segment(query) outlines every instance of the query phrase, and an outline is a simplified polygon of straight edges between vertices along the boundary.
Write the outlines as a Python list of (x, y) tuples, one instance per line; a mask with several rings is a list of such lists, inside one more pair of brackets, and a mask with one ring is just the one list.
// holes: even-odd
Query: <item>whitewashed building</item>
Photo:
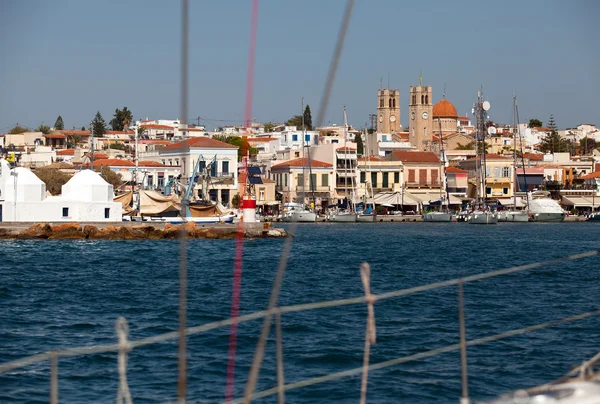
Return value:
[(0, 221), (9, 222), (117, 222), (122, 220), (122, 204), (113, 201), (114, 195), (113, 186), (109, 184), (96, 173), (89, 170), (83, 170), (72, 177), (62, 188), (62, 196), (46, 196), (46, 185), (32, 172), (28, 168), (19, 167), (12, 169), (3, 158), (0, 162)]
[[(158, 156), (146, 157), (169, 167), (178, 166), (181, 171), (181, 182), (184, 186), (188, 185), (197, 161), (201, 159), (199, 167), (201, 171), (210, 165), (210, 185), (207, 191), (211, 201), (219, 202), (226, 206), (238, 192), (238, 147), (221, 141), (204, 137), (195, 137), (158, 149)], [(202, 189), (202, 184), (196, 184), (194, 187), (196, 196)]]

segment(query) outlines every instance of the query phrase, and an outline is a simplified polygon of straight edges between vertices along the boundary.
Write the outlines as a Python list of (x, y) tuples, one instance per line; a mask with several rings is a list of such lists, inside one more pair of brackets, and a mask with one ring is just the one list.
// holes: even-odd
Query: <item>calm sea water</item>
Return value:
[[(132, 340), (177, 329), (179, 242), (171, 240), (147, 241), (22, 241), (4, 240), (0, 242), (0, 356), (3, 362), (52, 349), (116, 342), (114, 323), (119, 315), (128, 318)], [(299, 225), (280, 298), (283, 305), (362, 296), (359, 263), (366, 260), (372, 267), (372, 291), (379, 293), (562, 256), (598, 248), (600, 225), (594, 223), (469, 225), (458, 223), (378, 223), (349, 225), (325, 224)], [(473, 339), (598, 308), (600, 273), (596, 257), (522, 273), (465, 284), (467, 338)], [(596, 317), (468, 349), (471, 398), (481, 400), (518, 388), (549, 382), (600, 350), (600, 319)], [(283, 315), (285, 375), (288, 382), (361, 366), (367, 307), (358, 305)], [(378, 342), (371, 349), (371, 364), (458, 342), (457, 301), (456, 286), (378, 302), (375, 306)], [(368, 402), (456, 403), (460, 395), (459, 352), (453, 352), (369, 373)], [(189, 325), (196, 325), (229, 317), (235, 241), (229, 240), (190, 240), (189, 246)], [(118, 379), (116, 353), (60, 359), (60, 402), (111, 402), (116, 396)], [(130, 389), (135, 402), (164, 402), (176, 398), (177, 369), (176, 342), (141, 347), (130, 354), (128, 372)], [(225, 328), (189, 338), (189, 399), (194, 402), (223, 402), (229, 328)], [(241, 305), (242, 314), (265, 309), (284, 240), (262, 239), (245, 241)], [(0, 402), (28, 403), (48, 401), (49, 375), (47, 362), (0, 375)], [(290, 403), (338, 402), (357, 403), (361, 384), (359, 376), (290, 391), (286, 397)], [(240, 324), (235, 396), (241, 396), (262, 321)], [(258, 390), (276, 386), (274, 340), (269, 341)], [(259, 402), (276, 402), (274, 396)]]

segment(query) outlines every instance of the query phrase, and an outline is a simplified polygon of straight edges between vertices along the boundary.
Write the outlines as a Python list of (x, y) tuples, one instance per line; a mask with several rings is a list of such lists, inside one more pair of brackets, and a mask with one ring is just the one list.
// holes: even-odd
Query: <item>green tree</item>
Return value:
[(110, 122), (111, 127), (113, 131), (122, 131), (129, 127), (133, 119), (132, 112), (125, 107), (124, 106), (122, 110), (118, 109), (115, 110), (114, 118)]
[(557, 127), (553, 116), (551, 113), (547, 126), (550, 131), (541, 141), (539, 147), (539, 151), (556, 153), (564, 152), (568, 152), (569, 146), (567, 141), (558, 134)]
[(273, 132), (273, 128), (277, 125), (271, 122), (269, 122), (264, 125), (264, 130), (266, 133)]
[(586, 138), (580, 140), (580, 147), (584, 154), (585, 156), (597, 147), (596, 141), (592, 138), (590, 138), (586, 137)]
[(255, 148), (250, 146), (246, 139), (238, 136), (229, 136), (231, 137), (223, 136), (214, 136), (213, 139), (221, 141), (238, 147), (238, 161), (241, 161), (244, 156), (245, 156), (247, 151), (249, 153), (250, 157), (254, 157), (258, 154), (258, 150)]
[[(86, 130), (85, 126), (82, 126), (81, 131), (86, 131)], [(74, 127), (73, 129), (75, 129)]]
[(72, 134), (67, 136), (67, 148), (74, 148), (80, 144), (81, 142), (81, 136), (78, 134)]
[(299, 129), (301, 130), (302, 128), (302, 124), (303, 116), (301, 115), (295, 115), (287, 121), (285, 122), (286, 126), (295, 126)]
[(307, 104), (304, 110), (303, 117), (304, 115), (304, 119), (305, 129), (303, 130), (313, 130), (312, 122), (312, 118), (311, 113), (310, 106)]
[(64, 125), (63, 118), (59, 115), (55, 122), (54, 126), (55, 130), (64, 130)]
[(354, 140), (357, 145), (357, 154), (360, 155), (364, 154), (364, 145), (362, 139), (362, 135), (359, 133), (357, 133)]
[(46, 184), (46, 190), (50, 192), (53, 195), (57, 195), (61, 194), (62, 190), (62, 185), (66, 184), (70, 180), (71, 176), (57, 169), (49, 168), (36, 168), (35, 171), (36, 176)]
[(26, 132), (29, 130), (28, 128), (20, 126), (18, 123), (16, 126), (11, 129), (8, 133), (11, 134), (18, 134)]
[(43, 134), (47, 134), (51, 133), (51, 128), (47, 125), (40, 124), (36, 130), (38, 132), (42, 132)]
[(98, 172), (102, 178), (110, 184), (113, 185), (113, 189), (115, 190), (120, 187), (123, 183), (121, 175), (113, 171), (107, 166), (103, 166), (99, 167), (96, 167), (94, 171)]
[(474, 150), (474, 143), (473, 141), (463, 145), (461, 143), (457, 143), (456, 150)]
[(542, 121), (537, 119), (530, 119), (529, 122), (528, 127), (531, 128), (538, 127), (542, 127), (543, 125)]
[(238, 192), (237, 194), (232, 197), (231, 203), (232, 207), (237, 208), (241, 207), (240, 206), (241, 198)]
[(98, 137), (102, 137), (106, 132), (107, 129), (106, 124), (100, 112), (98, 111), (91, 123), (92, 128), (93, 130), (94, 136)]

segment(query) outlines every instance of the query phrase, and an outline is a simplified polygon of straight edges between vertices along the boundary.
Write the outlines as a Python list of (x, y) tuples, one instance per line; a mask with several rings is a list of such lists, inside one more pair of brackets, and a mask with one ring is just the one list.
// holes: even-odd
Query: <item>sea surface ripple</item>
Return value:
[[(131, 340), (176, 330), (178, 322), (179, 240), (114, 241), (30, 240), (1, 240), (0, 245), (0, 356), (4, 362), (55, 349), (117, 342), (114, 325), (120, 315), (128, 319)], [(595, 223), (469, 225), (458, 223), (299, 224), (279, 300), (284, 305), (363, 296), (359, 267), (361, 261), (371, 264), (371, 287), (374, 294), (565, 256), (599, 248), (600, 226)], [(473, 339), (597, 309), (600, 279), (598, 258), (589, 258), (465, 284), (467, 339)], [(480, 401), (509, 391), (551, 381), (600, 350), (600, 318), (594, 317), (470, 348), (468, 352), (470, 398)], [(286, 383), (362, 366), (367, 308), (362, 304), (282, 315)], [(377, 343), (371, 347), (371, 364), (458, 343), (457, 290), (454, 286), (376, 302)], [(459, 353), (455, 351), (371, 372), (369, 376), (368, 402), (457, 403), (461, 391)], [(188, 240), (188, 326), (229, 318), (235, 240)], [(188, 338), (188, 401), (207, 404), (224, 400), (229, 327)], [(60, 359), (59, 366), (60, 401), (66, 403), (115, 401), (118, 383), (116, 352)], [(129, 354), (128, 379), (134, 403), (175, 401), (177, 388), (177, 342), (166, 342), (136, 349)], [(244, 241), (241, 315), (266, 308), (284, 240), (258, 239)], [(0, 403), (47, 403), (49, 395), (49, 366), (47, 362), (0, 374)], [(356, 403), (360, 393), (360, 375), (286, 392), (286, 400), (292, 403)], [(239, 324), (235, 393), (242, 396), (262, 320)], [(274, 333), (268, 344), (257, 390), (276, 386)], [(275, 403), (275, 395), (257, 402)]]

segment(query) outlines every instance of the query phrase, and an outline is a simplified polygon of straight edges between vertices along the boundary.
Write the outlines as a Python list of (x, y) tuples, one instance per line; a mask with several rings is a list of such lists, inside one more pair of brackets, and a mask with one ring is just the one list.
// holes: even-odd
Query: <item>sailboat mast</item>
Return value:
[[(447, 184), (446, 171), (445, 152), (443, 142), (441, 123), (441, 119), (439, 117), (438, 119), (440, 134), (440, 181), (441, 179), (440, 188), (440, 199), (442, 199), (442, 186), (444, 187), (446, 202), (447, 200), (447, 208), (449, 211), (449, 196)], [(442, 174), (442, 169), (443, 171), (443, 177)]]
[[(346, 108), (344, 105), (343, 114), (344, 125), (343, 136), (344, 140), (343, 144), (344, 150), (344, 195), (346, 199), (347, 197), (348, 191), (347, 178), (348, 174), (347, 165), (347, 151), (346, 147), (347, 127), (347, 121)], [(348, 202), (349, 204), (349, 198), (348, 200), (347, 198)]]
[(302, 204), (305, 204), (305, 197), (306, 175), (306, 168), (304, 163), (305, 153), (305, 135), (304, 128), (305, 130), (304, 113), (304, 97), (302, 97), (301, 106), (302, 128), (302, 138), (301, 142), (302, 152), (301, 154), (302, 158), (302, 176), (303, 180), (302, 189)]
[[(513, 208), (515, 209), (517, 208), (516, 203), (516, 193), (518, 189), (517, 180), (517, 169), (516, 165), (517, 161), (517, 155), (516, 150), (517, 146), (516, 139), (517, 134), (513, 132), (513, 172), (514, 180), (513, 178), (514, 183), (513, 190)], [(514, 119), (513, 126), (517, 127), (516, 109), (517, 101), (515, 94), (513, 102), (513, 121)]]

